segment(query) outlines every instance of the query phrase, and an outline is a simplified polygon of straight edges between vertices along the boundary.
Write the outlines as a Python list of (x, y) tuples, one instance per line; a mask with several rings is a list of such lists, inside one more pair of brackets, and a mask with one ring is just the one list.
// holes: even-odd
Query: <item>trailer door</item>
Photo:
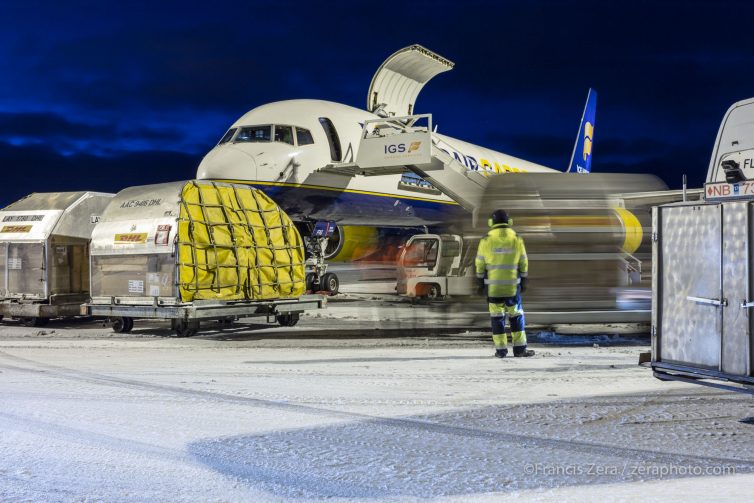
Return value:
[(34, 298), (46, 298), (46, 266), (45, 247), (44, 243), (21, 243), (9, 242), (8, 247), (6, 268), (7, 268), (7, 286), (9, 296), (24, 296)]
[(751, 284), (749, 280), (751, 259), (750, 251), (751, 227), (752, 221), (751, 217), (752, 207), (749, 202), (744, 201), (723, 204), (722, 249), (722, 272), (723, 298), (727, 300), (727, 305), (723, 309), (723, 322), (721, 356), (722, 360), (720, 370), (726, 374), (740, 376), (749, 376), (751, 360), (749, 310), (745, 305), (752, 298), (750, 292)]
[(655, 275), (656, 314), (657, 346), (654, 350), (656, 360), (686, 366), (718, 370), (720, 365), (721, 341), (723, 316), (722, 275), (722, 209), (720, 205), (700, 205), (696, 206), (660, 207), (655, 227), (659, 235), (659, 242), (655, 249), (654, 263), (659, 267), (659, 273)]

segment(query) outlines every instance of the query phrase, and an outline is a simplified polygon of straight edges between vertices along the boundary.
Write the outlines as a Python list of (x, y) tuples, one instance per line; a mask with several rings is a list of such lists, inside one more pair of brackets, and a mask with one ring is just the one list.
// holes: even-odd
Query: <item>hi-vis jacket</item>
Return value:
[(480, 242), (475, 263), (477, 277), (482, 279), (486, 276), (485, 283), (488, 287), (487, 297), (514, 297), (517, 293), (518, 286), (521, 277), (526, 277), (528, 273), (528, 261), (523, 240), (511, 229), (504, 224), (500, 224), (491, 229), (486, 236)]

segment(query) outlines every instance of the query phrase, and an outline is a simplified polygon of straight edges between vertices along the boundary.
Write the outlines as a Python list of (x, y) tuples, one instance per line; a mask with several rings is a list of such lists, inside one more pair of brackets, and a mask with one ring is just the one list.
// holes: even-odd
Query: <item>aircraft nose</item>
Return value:
[(230, 145), (222, 145), (209, 152), (202, 160), (197, 170), (197, 178), (202, 179), (255, 179), (257, 175), (257, 162), (251, 154), (243, 151)]

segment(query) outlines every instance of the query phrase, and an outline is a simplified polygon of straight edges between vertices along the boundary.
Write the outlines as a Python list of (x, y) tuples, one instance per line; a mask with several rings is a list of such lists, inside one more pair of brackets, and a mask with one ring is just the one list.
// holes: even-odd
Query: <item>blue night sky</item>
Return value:
[(692, 186), (702, 183), (720, 119), (732, 102), (754, 96), (754, 2), (637, 1), (465, 2), (168, 2), (52, 2), (4, 0), (0, 5), (0, 164), (4, 176), (0, 191), (0, 206), (30, 192), (81, 189), (116, 191), (126, 186), (194, 177), (197, 163), (238, 116), (265, 102), (295, 98), (328, 99), (363, 108), (370, 79), (381, 62), (397, 49), (417, 42), (454, 61), (457, 68), (434, 79), (418, 98), (417, 113), (431, 112), (442, 133), (563, 170), (568, 163), (588, 87), (599, 92), (593, 171), (657, 173), (671, 186), (679, 186), (682, 172), (688, 173)]

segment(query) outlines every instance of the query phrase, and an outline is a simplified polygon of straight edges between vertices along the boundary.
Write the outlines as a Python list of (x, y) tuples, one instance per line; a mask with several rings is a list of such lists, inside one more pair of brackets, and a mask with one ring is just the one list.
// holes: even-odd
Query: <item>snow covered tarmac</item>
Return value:
[(713, 492), (716, 500), (747, 501), (754, 486), (754, 426), (745, 420), (754, 416), (754, 402), (750, 397), (677, 383), (661, 383), (635, 364), (643, 345), (566, 345), (562, 339), (536, 347), (537, 358), (496, 360), (482, 332), (442, 337), (391, 335), (338, 336), (349, 320), (308, 320), (320, 331), (306, 331), (306, 320), (294, 330), (222, 331), (190, 339), (173, 339), (164, 325), (144, 325), (131, 335), (118, 337), (96, 323), (55, 323), (43, 330), (10, 325), (0, 327), (0, 501), (300, 501), (326, 499), (404, 501), (580, 500), (587, 501), (654, 499), (685, 501)]

